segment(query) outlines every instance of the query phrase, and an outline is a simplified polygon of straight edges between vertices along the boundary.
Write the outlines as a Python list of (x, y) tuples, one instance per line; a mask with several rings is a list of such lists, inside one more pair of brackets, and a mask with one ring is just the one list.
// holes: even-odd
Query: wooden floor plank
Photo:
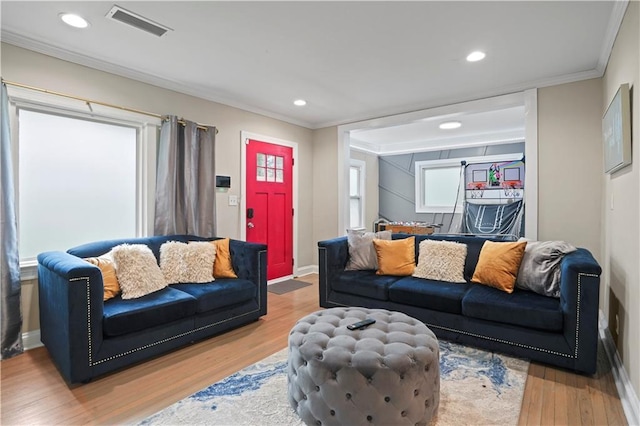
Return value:
[[(97, 379), (85, 385), (68, 387), (53, 364), (45, 348), (37, 348), (0, 363), (0, 425), (62, 425), (135, 423), (177, 401), (285, 347), (290, 329), (299, 318), (318, 309), (318, 275), (296, 278), (313, 284), (283, 295), (268, 294), (268, 314), (256, 322)], [(606, 356), (600, 349), (598, 364), (598, 373), (592, 377), (579, 376), (571, 372), (535, 363), (530, 364), (518, 425), (581, 424), (625, 425), (626, 421)]]
[(527, 425), (539, 425), (541, 423), (543, 388), (545, 367), (536, 363), (531, 363), (530, 366), (527, 381), (532, 381), (530, 393), (524, 397), (529, 401), (527, 409), (528, 410), (527, 417)]
[(545, 368), (542, 390), (542, 403), (540, 419), (540, 424), (546, 425), (549, 424), (553, 424), (555, 420), (555, 390), (556, 370), (552, 368)]
[(558, 425), (569, 425), (568, 415), (567, 384), (567, 374), (572, 374), (562, 370), (556, 370), (555, 397), (553, 402), (554, 406), (554, 417), (553, 424)]

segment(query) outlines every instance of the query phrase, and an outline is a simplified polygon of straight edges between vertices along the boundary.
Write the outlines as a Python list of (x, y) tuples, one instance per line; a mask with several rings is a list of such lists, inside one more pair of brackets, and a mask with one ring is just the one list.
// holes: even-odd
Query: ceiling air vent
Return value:
[(160, 37), (168, 31), (172, 31), (172, 29), (162, 25), (142, 16), (129, 11), (119, 6), (114, 5), (111, 10), (107, 13), (106, 17), (120, 22)]

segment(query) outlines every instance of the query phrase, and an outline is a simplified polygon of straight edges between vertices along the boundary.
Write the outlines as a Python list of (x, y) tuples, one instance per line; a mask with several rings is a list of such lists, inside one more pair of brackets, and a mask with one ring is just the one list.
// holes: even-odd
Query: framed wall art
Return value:
[(629, 84), (625, 83), (620, 86), (605, 113), (602, 122), (603, 139), (604, 149), (604, 168), (606, 173), (613, 173), (626, 166), (631, 164), (631, 116)]

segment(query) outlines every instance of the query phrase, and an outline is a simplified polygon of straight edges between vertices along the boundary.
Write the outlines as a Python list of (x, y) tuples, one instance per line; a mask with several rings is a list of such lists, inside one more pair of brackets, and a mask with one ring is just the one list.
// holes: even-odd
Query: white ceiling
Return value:
[[(480, 1), (348, 2), (320, 1), (277, 2), (161, 1), (117, 2), (119, 6), (174, 29), (160, 38), (104, 17), (115, 3), (96, 1), (1, 1), (1, 41), (113, 73), (312, 128), (319, 128), (478, 99), (548, 85), (599, 77), (603, 74), (627, 1)], [(502, 110), (506, 115), (488, 112), (465, 123), (465, 137), (494, 132), (493, 140), (513, 132), (522, 121), (513, 110)], [(442, 134), (430, 135), (427, 121), (394, 128), (401, 133), (389, 136), (389, 130), (363, 131), (353, 138), (379, 146), (390, 139), (407, 144), (417, 139), (443, 138)], [(60, 12), (76, 12), (90, 21), (90, 28), (83, 30), (68, 27), (57, 18)], [(485, 61), (466, 63), (465, 56), (477, 48), (488, 53)], [(307, 99), (307, 107), (295, 107), (292, 101), (299, 98)]]

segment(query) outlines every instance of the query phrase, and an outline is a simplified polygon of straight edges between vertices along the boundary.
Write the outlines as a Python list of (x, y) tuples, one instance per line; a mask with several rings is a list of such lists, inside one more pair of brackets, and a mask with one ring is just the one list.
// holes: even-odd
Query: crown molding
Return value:
[(136, 69), (124, 67), (110, 62), (97, 59), (54, 46), (42, 41), (20, 35), (4, 29), (1, 32), (2, 42), (50, 56), (73, 63), (116, 75), (202, 99), (222, 104), (303, 127), (313, 129), (312, 123), (295, 119), (291, 117), (269, 111), (222, 96), (205, 88), (189, 85), (166, 79)]
[(614, 4), (603, 43), (601, 53), (596, 68), (599, 72), (600, 76), (604, 75), (614, 44), (628, 6), (629, 0), (616, 0)]

